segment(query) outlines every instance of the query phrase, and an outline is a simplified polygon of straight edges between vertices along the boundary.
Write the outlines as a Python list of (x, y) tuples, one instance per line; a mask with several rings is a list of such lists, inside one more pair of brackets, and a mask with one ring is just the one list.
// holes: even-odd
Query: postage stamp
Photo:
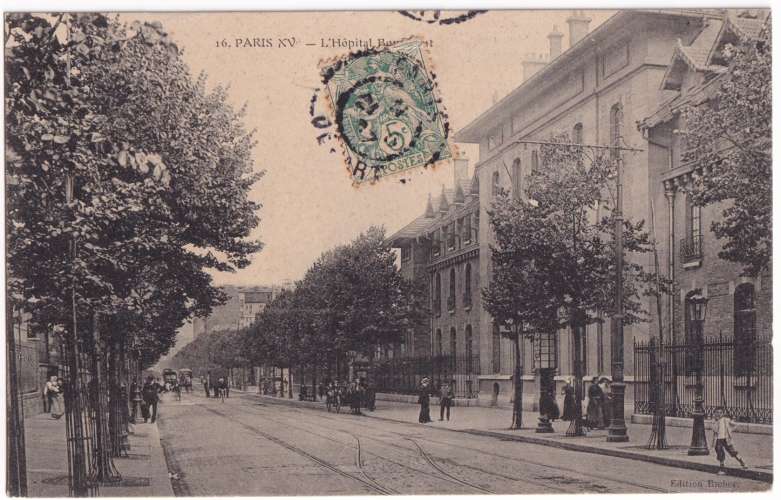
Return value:
[(422, 50), (420, 40), (412, 39), (390, 46), (368, 49), (322, 63), (320, 69), (336, 130), (336, 136), (342, 148), (345, 162), (353, 182), (359, 184), (420, 167), (427, 167), (452, 157), (452, 151), (448, 141), (449, 126), (442, 102), (438, 96), (435, 79)]

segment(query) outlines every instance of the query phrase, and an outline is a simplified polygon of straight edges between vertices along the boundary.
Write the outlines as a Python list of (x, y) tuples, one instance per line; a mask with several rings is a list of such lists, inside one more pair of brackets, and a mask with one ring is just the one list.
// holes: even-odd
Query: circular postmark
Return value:
[(356, 181), (360, 182), (368, 177), (376, 178), (417, 166), (428, 166), (451, 156), (447, 143), (449, 128), (439, 100), (436, 96), (433, 75), (427, 72), (420, 55), (419, 45), (409, 44), (386, 50), (371, 49), (357, 53), (325, 69), (323, 81), (333, 104), (333, 121), (336, 127), (336, 134), (344, 146), (347, 165)]
[(472, 19), (477, 16), (486, 12), (485, 10), (450, 11), (432, 10), (400, 10), (400, 14), (411, 19), (429, 24), (448, 25), (459, 24)]

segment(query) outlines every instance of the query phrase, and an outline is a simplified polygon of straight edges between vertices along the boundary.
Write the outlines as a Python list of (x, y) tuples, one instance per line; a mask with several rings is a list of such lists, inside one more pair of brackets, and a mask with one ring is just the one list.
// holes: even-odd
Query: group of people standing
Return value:
[(219, 390), (223, 390), (226, 398), (229, 397), (229, 385), (224, 377), (219, 377), (216, 381), (212, 381), (210, 372), (208, 372), (206, 376), (201, 376), (201, 382), (205, 391), (205, 395), (208, 399), (212, 393), (214, 398), (219, 398)]
[(440, 413), (439, 422), (445, 419), (450, 420), (451, 408), (453, 404), (455, 396), (454, 391), (454, 382), (446, 380), (440, 383), (438, 389), (434, 389), (430, 378), (426, 377), (421, 380), (419, 391), (418, 402), (420, 406), (419, 423), (427, 423), (432, 421), (430, 414), (430, 397), (435, 394), (439, 396), (440, 408)]
[[(612, 398), (610, 390), (610, 380), (605, 377), (593, 377), (587, 393), (588, 401), (586, 412), (586, 426), (592, 429), (603, 429), (609, 426), (610, 420), (612, 416)], [(570, 376), (567, 380), (561, 392), (564, 396), (564, 407), (560, 418), (565, 421), (570, 421), (576, 419), (576, 409), (575, 388), (573, 385), (573, 380)]]
[[(588, 389), (588, 399), (586, 425), (593, 429), (603, 429), (609, 426), (612, 413), (612, 398), (610, 390), (610, 380), (605, 377), (594, 377)], [(430, 399), (432, 395), (438, 395), (440, 406), (440, 421), (445, 419), (450, 420), (450, 414), (454, 399), (454, 381), (447, 380), (440, 383), (438, 388), (434, 388), (430, 378), (424, 377), (421, 381), (418, 391), (418, 402), (420, 406), (419, 423), (427, 423), (432, 421), (430, 413)], [(542, 413), (552, 420), (560, 419), (566, 421), (570, 421), (576, 419), (576, 408), (575, 389), (572, 378), (568, 378), (561, 392), (564, 396), (563, 412), (559, 413), (559, 408), (552, 394), (541, 400)]]

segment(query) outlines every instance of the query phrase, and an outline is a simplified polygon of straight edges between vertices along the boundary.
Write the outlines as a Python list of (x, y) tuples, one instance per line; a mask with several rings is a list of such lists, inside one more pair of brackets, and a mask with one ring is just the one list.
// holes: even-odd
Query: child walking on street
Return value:
[(724, 469), (724, 463), (726, 456), (725, 451), (738, 461), (743, 469), (748, 468), (734, 447), (732, 441), (732, 430), (736, 425), (728, 415), (724, 414), (723, 410), (719, 408), (714, 411), (714, 433), (713, 437), (715, 450), (720, 464), (718, 474), (723, 475), (726, 473)]

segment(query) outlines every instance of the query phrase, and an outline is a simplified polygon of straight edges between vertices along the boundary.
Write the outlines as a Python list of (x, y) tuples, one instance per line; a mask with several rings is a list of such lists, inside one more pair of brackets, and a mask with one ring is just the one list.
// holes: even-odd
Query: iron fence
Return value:
[(375, 362), (371, 369), (371, 378), (378, 392), (385, 392), (407, 394), (417, 393), (421, 380), (425, 377), (431, 378), (435, 387), (442, 381), (449, 380), (454, 381), (454, 390), (456, 397), (465, 398), (476, 398), (478, 391), (478, 377), (480, 373), (479, 355), (439, 355), (437, 356), (402, 357)]
[[(659, 360), (662, 366), (665, 412), (666, 416), (691, 417), (694, 409), (697, 370), (701, 367), (705, 415), (710, 418), (716, 408), (721, 408), (730, 414), (736, 421), (753, 423), (772, 424), (772, 345), (769, 339), (757, 339), (741, 342), (730, 338), (706, 337), (700, 342), (694, 341), (664, 345)], [(652, 374), (652, 360), (657, 354), (657, 348), (648, 342), (636, 341), (634, 345), (635, 394), (634, 411), (640, 414), (653, 414), (655, 403), (651, 386)]]

